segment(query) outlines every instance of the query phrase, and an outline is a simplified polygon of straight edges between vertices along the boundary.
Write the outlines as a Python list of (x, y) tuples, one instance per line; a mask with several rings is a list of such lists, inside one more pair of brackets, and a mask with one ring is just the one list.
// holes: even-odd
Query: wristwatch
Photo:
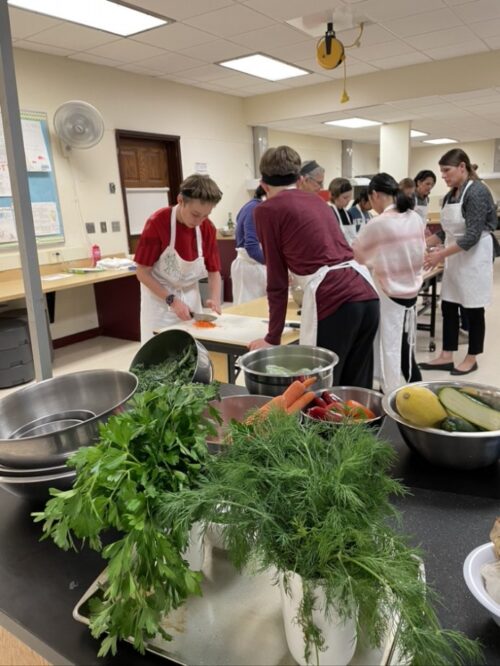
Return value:
[(175, 294), (169, 294), (165, 299), (165, 301), (168, 307), (171, 308), (175, 299)]

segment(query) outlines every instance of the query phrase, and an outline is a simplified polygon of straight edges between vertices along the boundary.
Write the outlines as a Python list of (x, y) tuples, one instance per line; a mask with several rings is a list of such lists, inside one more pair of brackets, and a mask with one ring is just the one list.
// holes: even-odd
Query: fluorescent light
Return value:
[(259, 54), (255, 54), (239, 58), (216, 63), (222, 66), (235, 70), (260, 78), (272, 81), (276, 81), (309, 74), (307, 70), (293, 66), (265, 55)]
[(418, 130), (411, 129), (410, 132), (410, 136), (411, 138), (415, 138), (424, 136), (428, 136), (428, 133), (423, 132)]
[(424, 143), (438, 145), (457, 143), (458, 143), (458, 141), (454, 139), (448, 138), (438, 138), (440, 139), (423, 140), (422, 143)]
[(349, 128), (358, 128), (369, 127), (373, 126), (382, 125), (382, 122), (374, 121), (356, 117), (346, 119), (330, 121), (325, 121), (324, 124)]
[(128, 36), (134, 34), (169, 23), (170, 19), (162, 18), (107, 0), (8, 0), (8, 4), (12, 6), (61, 19), (123, 36)]

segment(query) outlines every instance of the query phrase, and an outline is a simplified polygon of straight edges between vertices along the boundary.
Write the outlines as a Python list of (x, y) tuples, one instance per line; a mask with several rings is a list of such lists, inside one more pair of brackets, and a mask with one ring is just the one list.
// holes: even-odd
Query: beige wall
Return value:
[(325, 187), (335, 177), (340, 176), (341, 156), (341, 141), (323, 137), (300, 134), (296, 133), (284, 132), (269, 129), (268, 138), (269, 146), (288, 145), (295, 149), (301, 156), (302, 161), (311, 160), (316, 160), (325, 170)]

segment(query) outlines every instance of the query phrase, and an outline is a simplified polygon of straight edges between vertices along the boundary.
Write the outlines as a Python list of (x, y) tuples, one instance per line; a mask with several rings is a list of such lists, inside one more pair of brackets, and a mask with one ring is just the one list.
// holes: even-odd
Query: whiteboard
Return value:
[(169, 187), (164, 187), (160, 188), (125, 188), (127, 205), (130, 235), (140, 235), (149, 216), (156, 211), (169, 205), (168, 197)]

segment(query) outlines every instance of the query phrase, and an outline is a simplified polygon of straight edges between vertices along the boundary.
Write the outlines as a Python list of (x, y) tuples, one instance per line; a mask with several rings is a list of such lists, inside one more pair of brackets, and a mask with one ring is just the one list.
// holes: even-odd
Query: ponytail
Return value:
[(414, 208), (414, 198), (406, 195), (400, 190), (398, 184), (393, 177), (386, 173), (382, 172), (374, 176), (371, 180), (368, 186), (368, 193), (370, 194), (374, 191), (380, 192), (393, 197), (396, 208), (398, 212), (403, 213)]

